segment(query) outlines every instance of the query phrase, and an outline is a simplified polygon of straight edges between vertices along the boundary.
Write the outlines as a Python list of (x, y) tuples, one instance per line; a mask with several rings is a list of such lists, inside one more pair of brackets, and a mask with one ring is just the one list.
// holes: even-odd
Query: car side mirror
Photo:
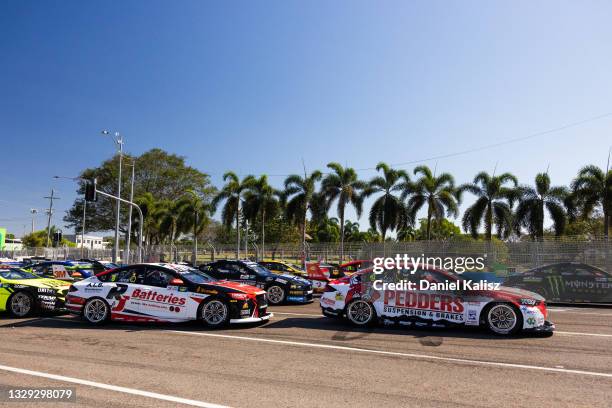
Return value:
[(182, 279), (176, 278), (174, 278), (170, 280), (168, 285), (171, 286), (180, 286), (184, 284), (184, 282)]

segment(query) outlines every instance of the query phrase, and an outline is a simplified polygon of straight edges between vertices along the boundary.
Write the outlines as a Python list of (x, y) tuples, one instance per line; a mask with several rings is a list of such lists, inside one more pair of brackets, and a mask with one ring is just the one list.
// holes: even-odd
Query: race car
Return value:
[(25, 317), (34, 313), (45, 311), (50, 312), (63, 311), (65, 298), (70, 283), (58, 280), (42, 278), (22, 269), (8, 266), (0, 266), (0, 311), (7, 311), (12, 315), (16, 317)]
[(76, 261), (85, 264), (91, 264), (93, 272), (93, 274), (98, 274), (104, 271), (116, 268), (120, 266), (120, 265), (110, 262), (102, 261), (95, 259), (90, 259), (86, 258), (84, 259), (80, 259)]
[(511, 275), (504, 281), (504, 285), (533, 291), (543, 296), (548, 302), (569, 303), (612, 303), (612, 274), (593, 266), (581, 263), (569, 262), (562, 262), (541, 266), (524, 272)]
[(353, 324), (359, 326), (367, 326), (378, 322), (416, 327), (421, 326), (443, 327), (452, 326), (482, 326), (499, 335), (510, 335), (522, 330), (552, 333), (555, 325), (546, 320), (547, 312), (545, 301), (540, 295), (520, 289), (497, 286), (497, 284), (484, 281), (469, 281), (452, 272), (426, 266), (413, 269), (387, 269), (381, 273), (375, 273), (371, 267), (351, 276), (330, 282), (320, 300), (323, 315), (330, 317), (345, 317)]
[(81, 316), (89, 323), (97, 325), (113, 320), (133, 322), (182, 322), (192, 320), (200, 320), (206, 327), (217, 328), (232, 323), (254, 323), (268, 320), (273, 315), (267, 311), (266, 291), (244, 284), (216, 280), (196, 269), (178, 264), (151, 263), (131, 265), (103, 272), (95, 276), (73, 283), (66, 298), (66, 307), (70, 312)]
[(276, 274), (288, 274), (302, 277), (306, 277), (307, 272), (294, 265), (286, 262), (275, 260), (267, 260), (258, 262), (259, 265), (267, 269)]
[(55, 279), (70, 281), (80, 280), (81, 279), (90, 277), (94, 275), (93, 265), (89, 262), (67, 261), (47, 261), (30, 265), (26, 269), (39, 276)]
[(312, 285), (308, 280), (287, 274), (278, 275), (271, 272), (267, 269), (254, 262), (246, 260), (220, 260), (199, 266), (200, 270), (216, 279), (238, 282), (258, 287), (267, 291), (267, 296), (268, 302), (272, 305), (278, 305), (286, 302), (301, 303), (309, 303), (313, 301), (313, 292)]
[(341, 264), (338, 269), (342, 275), (350, 275), (360, 270), (365, 269), (373, 265), (373, 262), (369, 260), (354, 260)]

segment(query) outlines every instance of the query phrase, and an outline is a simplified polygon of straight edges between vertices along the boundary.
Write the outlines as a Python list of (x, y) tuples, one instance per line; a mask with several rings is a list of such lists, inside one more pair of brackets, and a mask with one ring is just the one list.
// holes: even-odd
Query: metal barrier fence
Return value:
[[(514, 272), (558, 262), (578, 262), (588, 264), (612, 272), (612, 241), (599, 240), (587, 241), (567, 240), (569, 241), (549, 240), (541, 242), (493, 242), (477, 241), (450, 240), (444, 241), (387, 242), (383, 243), (344, 243), (344, 261), (373, 258), (382, 256), (389, 257), (405, 253), (410, 256), (441, 257), (484, 257), (486, 270)], [(83, 257), (107, 260), (112, 259), (112, 249), (84, 249), (81, 257), (81, 248), (69, 248), (29, 248), (19, 251), (0, 251), (0, 256), (16, 259), (35, 256), (56, 260), (78, 259)], [(271, 243), (265, 245), (265, 253), (256, 243), (240, 249), (240, 258), (249, 258), (254, 260), (275, 259), (300, 264), (305, 256), (301, 244)], [(190, 246), (169, 246), (145, 246), (143, 253), (143, 261), (148, 262), (192, 261), (194, 249)], [(312, 243), (306, 245), (305, 254), (307, 260), (317, 260), (340, 264), (340, 243)], [(236, 258), (236, 245), (222, 245), (210, 243), (199, 243), (196, 262), (201, 263), (224, 258)], [(122, 264), (136, 262), (136, 250), (131, 252), (130, 260), (121, 260)]]

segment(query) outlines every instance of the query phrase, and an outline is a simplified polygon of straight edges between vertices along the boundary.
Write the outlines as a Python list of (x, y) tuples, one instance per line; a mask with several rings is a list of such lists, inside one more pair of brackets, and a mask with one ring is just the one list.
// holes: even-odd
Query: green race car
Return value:
[(43, 278), (21, 269), (13, 267), (0, 268), (0, 312), (7, 311), (12, 315), (16, 317), (25, 317), (35, 312), (44, 311), (52, 312), (64, 310), (65, 297), (70, 286), (69, 282), (53, 279)]

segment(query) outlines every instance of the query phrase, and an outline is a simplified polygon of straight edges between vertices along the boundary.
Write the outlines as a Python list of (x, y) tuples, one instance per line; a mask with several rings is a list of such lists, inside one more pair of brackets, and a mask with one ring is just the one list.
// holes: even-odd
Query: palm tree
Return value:
[[(516, 177), (509, 173), (504, 173), (498, 176), (491, 176), (485, 172), (480, 172), (475, 177), (472, 183), (465, 184), (459, 187), (458, 192), (459, 199), (462, 193), (467, 191), (477, 196), (476, 202), (465, 211), (462, 221), (463, 228), (466, 232), (469, 230), (474, 238), (478, 238), (478, 230), (483, 220), (485, 225), (485, 232), (486, 240), (491, 241), (492, 237), (492, 227), (495, 223), (498, 237), (503, 237), (508, 236), (512, 229), (512, 206), (518, 194), (517, 186), (518, 182)], [(510, 187), (506, 186), (505, 183), (511, 183)]]
[(226, 183), (223, 187), (213, 199), (211, 203), (211, 206), (214, 211), (219, 203), (225, 199), (225, 204), (222, 210), (221, 218), (224, 225), (229, 228), (235, 219), (237, 237), (236, 258), (239, 259), (240, 255), (240, 219), (241, 211), (240, 207), (244, 190), (245, 190), (244, 183), (249, 176), (245, 177), (241, 183), (235, 172), (226, 172), (223, 177), (223, 179)]
[(286, 205), (286, 214), (288, 219), (300, 226), (302, 234), (302, 246), (303, 256), (305, 260), (306, 240), (306, 232), (307, 214), (310, 209), (313, 218), (315, 218), (315, 209), (318, 203), (313, 201), (320, 199), (316, 195), (316, 182), (320, 180), (323, 175), (319, 170), (313, 172), (308, 176), (291, 175), (286, 178), (284, 184), (285, 187), (284, 196), (287, 200)]
[(582, 168), (571, 184), (572, 193), (569, 201), (570, 207), (570, 215), (573, 219), (575, 215), (575, 208), (580, 208), (584, 219), (588, 218), (596, 208), (602, 208), (604, 217), (604, 234), (606, 241), (609, 236), (610, 219), (612, 215), (612, 170), (605, 171), (594, 165), (589, 165)]
[(360, 191), (366, 188), (367, 184), (359, 180), (356, 171), (352, 168), (344, 168), (338, 163), (332, 162), (326, 166), (334, 171), (328, 174), (322, 181), (321, 191), (326, 200), (328, 207), (337, 199), (337, 210), (340, 221), (340, 261), (343, 261), (344, 249), (344, 232), (345, 210), (347, 205), (350, 204), (354, 206), (358, 217), (361, 216), (362, 210), (363, 198)]
[(538, 173), (535, 179), (535, 189), (528, 186), (523, 186), (518, 189), (520, 196), (514, 219), (514, 224), (516, 232), (520, 235), (520, 231), (521, 227), (525, 227), (533, 237), (542, 240), (544, 233), (544, 225), (545, 207), (549, 213), (553, 222), (553, 227), (557, 236), (559, 236), (563, 233), (566, 222), (566, 217), (563, 204), (568, 194), (567, 188), (560, 186), (550, 187), (550, 179), (547, 173)]
[(265, 228), (266, 214), (271, 217), (279, 210), (279, 195), (281, 194), (268, 184), (267, 175), (263, 175), (258, 178), (250, 176), (245, 179), (243, 184), (245, 188), (245, 200), (244, 209), (245, 217), (254, 224), (258, 216), (261, 217), (261, 252), (263, 257), (265, 253)]
[(431, 226), (432, 218), (439, 220), (444, 219), (445, 213), (456, 217), (458, 213), (458, 201), (455, 195), (454, 178), (448, 173), (443, 173), (438, 176), (432, 173), (430, 167), (424, 166), (417, 166), (414, 170), (414, 175), (420, 175), (422, 176), (413, 183), (408, 184), (402, 193), (402, 201), (408, 196), (410, 197), (407, 203), (408, 218), (415, 221), (417, 212), (427, 204), (427, 239), (431, 240)]
[(406, 191), (410, 189), (410, 179), (407, 173), (403, 170), (396, 170), (389, 167), (386, 163), (380, 162), (376, 167), (377, 171), (383, 171), (383, 176), (374, 177), (369, 183), (363, 194), (365, 198), (378, 193), (383, 193), (373, 204), (370, 210), (369, 219), (371, 228), (381, 231), (382, 240), (385, 240), (387, 231), (399, 229), (408, 224), (407, 213), (403, 200), (392, 193)]

